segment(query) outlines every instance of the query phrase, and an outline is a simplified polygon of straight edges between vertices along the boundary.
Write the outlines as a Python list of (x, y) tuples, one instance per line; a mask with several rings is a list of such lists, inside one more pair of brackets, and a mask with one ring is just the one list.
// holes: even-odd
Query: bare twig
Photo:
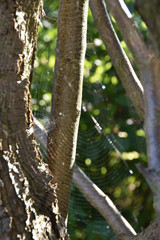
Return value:
[[(74, 168), (73, 177), (73, 181), (76, 186), (93, 207), (102, 215), (115, 232), (119, 239), (126, 240), (130, 237), (136, 235), (136, 233), (129, 223), (126, 220), (121, 214), (108, 196), (101, 191), (85, 174), (85, 173), (81, 171), (79, 167), (75, 164)], [(46, 150), (47, 140), (47, 133), (44, 127), (40, 124), (38, 120), (34, 118), (35, 126), (35, 134), (38, 141)]]
[(42, 15), (43, 18), (48, 20), (51, 21), (56, 22), (57, 20), (58, 19), (54, 19), (45, 15)]
[(55, 22), (58, 20), (56, 19), (54, 19), (50, 17), (46, 16), (46, 14), (43, 7), (43, 1), (41, 2), (42, 6), (41, 10), (42, 18)]
[(111, 60), (115, 68), (126, 91), (134, 106), (141, 119), (145, 118), (144, 117), (144, 107), (143, 92), (143, 88), (130, 62), (123, 49), (115, 32), (110, 19), (104, 4), (101, 0), (90, 0), (90, 7), (96, 25), (104, 43), (106, 47), (107, 51), (111, 58)]
[(115, 19), (121, 33), (129, 48), (132, 53), (135, 60), (137, 64), (138, 65), (142, 63), (143, 60), (147, 58), (146, 52), (147, 48), (147, 45), (145, 44), (143, 39), (137, 28), (134, 23), (134, 20), (131, 13), (129, 11), (123, 0), (105, 0), (107, 7), (108, 8)]

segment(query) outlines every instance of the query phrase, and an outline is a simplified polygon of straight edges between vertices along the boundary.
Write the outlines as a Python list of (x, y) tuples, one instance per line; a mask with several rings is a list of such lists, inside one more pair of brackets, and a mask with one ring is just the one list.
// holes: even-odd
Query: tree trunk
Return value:
[(67, 235), (64, 223), (58, 212), (55, 188), (51, 183), (52, 177), (47, 166), (42, 163), (42, 158), (33, 133), (33, 119), (30, 101), (30, 89), (33, 65), (34, 60), (37, 36), (39, 20), (41, 11), (41, 4), (38, 0), (28, 1), (11, 1), (1, 1), (0, 10), (1, 25), (0, 26), (0, 47), (1, 51), (0, 72), (0, 164), (0, 239), (67, 239)]

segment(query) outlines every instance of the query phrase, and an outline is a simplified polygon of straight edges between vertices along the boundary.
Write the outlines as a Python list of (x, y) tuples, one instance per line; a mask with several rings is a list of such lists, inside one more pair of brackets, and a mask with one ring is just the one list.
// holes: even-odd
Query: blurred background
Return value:
[[(87, 44), (87, 48), (85, 60), (82, 109), (77, 146), (76, 161), (77, 165), (85, 172), (87, 176), (109, 196), (122, 214), (126, 218), (136, 231), (140, 231), (142, 227), (147, 227), (149, 223), (155, 216), (151, 193), (146, 182), (143, 177), (138, 171), (136, 167), (136, 163), (140, 162), (145, 166), (147, 163), (145, 137), (142, 124), (137, 115), (132, 104), (126, 94), (118, 77), (96, 28), (92, 18), (91, 12), (89, 11), (88, 21)], [(56, 23), (42, 18), (42, 23), (39, 29), (39, 33), (36, 58), (31, 92), (32, 94), (32, 108), (35, 117), (45, 126), (46, 130), (49, 128), (49, 119), (51, 104), (51, 98), (52, 86), (54, 79), (54, 71), (56, 47), (57, 28)], [(69, 210), (68, 229), (71, 239), (78, 240), (104, 240), (109, 239), (116, 240), (114, 233), (102, 216), (92, 207), (74, 185), (72, 186)], [(134, 10), (134, 0), (127, 0), (126, 3), (133, 15), (135, 23), (141, 32), (145, 40), (147, 40), (147, 27)], [(44, 10), (47, 16), (52, 18), (56, 18), (58, 14), (58, 2), (55, 0), (44, 0)], [(139, 75), (133, 58), (121, 36), (113, 17), (111, 17), (115, 29), (121, 42), (121, 44), (129, 58), (138, 76)], [(45, 155), (42, 149), (42, 151), (45, 161)]]

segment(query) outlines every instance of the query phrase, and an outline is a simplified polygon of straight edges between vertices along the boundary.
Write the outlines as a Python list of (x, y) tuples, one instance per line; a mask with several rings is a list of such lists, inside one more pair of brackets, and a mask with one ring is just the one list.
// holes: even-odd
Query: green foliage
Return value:
[[(133, 107), (126, 94), (116, 73), (102, 41), (98, 33), (92, 18), (91, 12), (89, 11), (88, 21), (87, 44), (87, 49), (84, 70), (83, 103), (77, 147), (76, 162), (91, 179), (111, 198), (118, 208), (135, 229), (137, 231), (141, 230), (141, 226), (145, 227), (154, 216), (152, 199), (150, 191), (145, 181), (138, 171), (135, 165), (138, 161), (146, 165), (146, 154), (145, 137), (144, 132)], [(41, 25), (39, 31), (37, 54), (35, 64), (34, 77), (31, 91), (32, 93), (32, 102), (34, 115), (45, 124), (48, 120), (50, 111), (52, 86), (54, 70), (56, 46), (57, 28), (56, 23), (42, 19), (43, 28)], [(73, 184), (72, 189), (69, 211), (69, 220), (68, 227), (71, 239), (78, 240), (82, 239), (91, 240), (116, 239), (113, 232), (103, 218), (90, 205)], [(147, 38), (147, 28), (134, 10), (133, 0), (127, 0), (126, 2), (129, 8), (134, 14), (136, 23), (139, 29), (142, 33), (145, 39)], [(44, 9), (48, 17), (56, 17), (58, 12), (58, 3), (54, 0), (50, 1), (44, 1)], [(122, 46), (129, 57), (134, 67), (135, 65), (133, 58), (121, 36), (113, 18), (112, 18), (115, 29), (120, 39)]]

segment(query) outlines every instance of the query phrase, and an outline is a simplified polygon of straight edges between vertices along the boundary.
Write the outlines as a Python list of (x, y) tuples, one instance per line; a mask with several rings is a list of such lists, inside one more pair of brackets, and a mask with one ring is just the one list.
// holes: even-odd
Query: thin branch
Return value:
[(49, 20), (50, 21), (56, 22), (57, 20), (58, 19), (54, 19), (45, 15), (41, 16), (45, 19)]
[(105, 0), (107, 7), (108, 8), (115, 19), (121, 33), (129, 48), (132, 53), (135, 60), (137, 64), (138, 65), (142, 63), (143, 60), (147, 58), (147, 46), (144, 41), (140, 33), (134, 23), (134, 19), (129, 11), (129, 10), (123, 0)]
[(107, 51), (111, 58), (111, 60), (118, 74), (123, 86), (125, 89), (135, 108), (137, 112), (141, 119), (145, 118), (144, 117), (144, 107), (143, 92), (143, 88), (128, 58), (125, 53), (115, 32), (105, 6), (102, 0), (90, 0), (90, 7), (96, 25), (104, 43), (106, 47)]
[(42, 3), (42, 9), (41, 10), (42, 18), (46, 19), (50, 21), (56, 22), (57, 20), (58, 19), (54, 19), (50, 17), (46, 16), (46, 14), (43, 7), (43, 0)]
[(81, 170), (76, 164), (74, 168), (73, 178), (73, 182), (74, 182), (76, 186), (93, 207), (106, 219), (107, 223), (111, 226), (113, 230), (116, 234), (119, 239), (126, 240), (130, 237), (136, 235), (136, 233), (132, 227), (121, 214), (116, 207), (109, 197), (98, 188)]
[[(81, 171), (79, 167), (75, 164), (74, 168), (73, 177), (73, 181), (76, 186), (84, 196), (95, 209), (104, 217), (107, 222), (112, 228), (116, 234), (119, 238), (119, 239), (126, 240), (130, 237), (136, 235), (136, 233), (129, 223), (126, 220), (121, 214), (113, 203), (108, 196), (101, 191), (85, 174), (85, 173)], [(46, 149), (47, 141), (47, 133), (45, 129), (35, 117), (34, 119), (35, 125), (34, 129), (37, 140), (43, 147), (45, 149)]]

